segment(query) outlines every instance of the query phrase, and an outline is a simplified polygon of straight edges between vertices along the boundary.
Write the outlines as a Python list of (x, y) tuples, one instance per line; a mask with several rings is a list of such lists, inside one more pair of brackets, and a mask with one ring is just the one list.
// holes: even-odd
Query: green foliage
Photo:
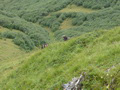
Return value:
[[(98, 12), (94, 12), (89, 14), (88, 13), (84, 13), (78, 12), (79, 13), (74, 12), (70, 13), (56, 13), (51, 15), (51, 16), (43, 18), (40, 20), (44, 22), (44, 25), (42, 22), (38, 22), (44, 26), (46, 26), (50, 28), (51, 28), (51, 30), (55, 32), (55, 35), (58, 40), (60, 40), (62, 35), (68, 35), (70, 37), (77, 36), (81, 35), (81, 33), (89, 32), (94, 30), (107, 29), (117, 26), (119, 26), (120, 25), (120, 21), (119, 19), (120, 15), (119, 8), (120, 6), (114, 6), (116, 7), (104, 9)], [(72, 25), (75, 26), (75, 27), (67, 29), (68, 30), (59, 30), (60, 28), (61, 23), (64, 23), (62, 22), (68, 18), (71, 18), (72, 20)]]
[(12, 13), (7, 12), (2, 10), (0, 10), (0, 14), (4, 15), (8, 17), (12, 17), (10, 18), (14, 17), (18, 16)]
[(76, 13), (74, 18), (73, 18), (70, 16), (66, 18), (72, 18), (72, 22), (73, 26), (77, 26), (75, 27), (64, 30), (59, 31), (61, 30), (59, 30), (55, 32), (55, 35), (58, 40), (60, 40), (62, 36), (62, 35), (66, 35), (70, 37), (78, 36), (86, 32), (89, 32), (95, 30), (108, 29), (118, 26), (120, 26), (120, 15), (119, 8), (117, 7), (112, 8), (114, 9), (106, 9), (101, 11), (88, 14), (84, 13)]
[[(47, 90), (52, 89), (52, 90), (57, 89), (55, 90), (62, 89), (62, 84), (63, 84), (71, 80), (75, 76), (79, 76), (81, 72), (86, 72), (87, 74), (85, 81), (83, 83), (84, 87), (82, 88), (87, 89), (99, 89), (103, 90), (106, 89), (106, 86), (109, 85), (108, 89), (114, 88), (114, 90), (119, 89), (120, 83), (120, 74), (119, 70), (120, 70), (118, 63), (119, 63), (120, 51), (120, 30), (119, 28), (108, 31), (97, 31), (103, 29), (110, 29), (117, 26), (120, 26), (120, 0), (0, 0), (0, 25), (7, 28), (12, 31), (8, 31), (0, 33), (0, 38), (7, 38), (11, 39), (17, 45), (26, 50), (31, 50), (43, 44), (50, 42), (50, 37), (52, 37), (52, 41), (55, 37), (57, 40), (62, 40), (62, 35), (65, 35), (71, 38), (72, 37), (80, 36), (81, 37), (74, 38), (66, 42), (57, 43), (53, 44), (41, 51), (31, 57), (26, 63), (4, 80), (0, 84), (0, 90), (6, 90), (10, 89), (12, 90), (17, 89), (24, 90), (33, 89), (38, 90), (43, 89)], [(69, 5), (73, 5), (74, 4), (87, 8), (93, 9), (97, 9), (96, 12), (90, 13), (73, 12), (63, 13), (58, 11)], [(67, 19), (72, 20), (73, 27), (65, 30), (60, 30), (60, 25)], [(105, 71), (113, 66), (117, 67), (112, 69), (109, 73)], [(114, 77), (115, 80), (111, 86), (111, 82)], [(50, 28), (50, 30), (43, 29), (41, 26), (46, 28)], [(83, 33), (94, 31), (94, 32), (86, 34)]]
[(35, 46), (33, 41), (25, 34), (21, 32), (17, 32), (7, 31), (2, 33), (1, 32), (1, 37), (4, 38), (14, 39), (13, 40), (13, 42), (17, 45), (26, 50), (32, 50)]
[(113, 7), (119, 4), (120, 6), (120, 4), (119, 0), (73, 0), (73, 4), (74, 3), (79, 6), (83, 6), (87, 8), (97, 9), (101, 9), (111, 7)]
[[(12, 89), (12, 90), (16, 89), (20, 89), (24, 90), (29, 89), (33, 89), (37, 90), (42, 89), (46, 90), (51, 89), (55, 90), (56, 89), (62, 90), (62, 85), (68, 82), (74, 77), (79, 77), (82, 72), (86, 72), (86, 77), (84, 82), (83, 83), (83, 89), (98, 89), (96, 90), (103, 89), (112, 89), (112, 88), (116, 90), (119, 89), (120, 85), (120, 78), (119, 80), (120, 74), (120, 69), (119, 65), (120, 61), (119, 62), (120, 52), (120, 28), (115, 28), (115, 29), (108, 31), (96, 31), (79, 36), (81, 37), (74, 38), (70, 40), (65, 42), (57, 43), (51, 45), (47, 48), (33, 55), (24, 65), (14, 72), (8, 77), (3, 81), (0, 84), (0, 89), (6, 89), (4, 90)], [(113, 79), (114, 79), (114, 83), (111, 83)], [(112, 68), (114, 64), (115, 68)], [(107, 70), (110, 69), (108, 73)]]
[(7, 31), (2, 33), (1, 32), (1, 37), (12, 39), (13, 39), (17, 36), (15, 32)]
[[(46, 16), (50, 14), (48, 13), (54, 12), (60, 10), (64, 8), (69, 4), (70, 4), (72, 0), (60, 0), (62, 1), (54, 0), (48, 0), (50, 1), (46, 0), (37, 0), (39, 1), (35, 0), (31, 0), (27, 1), (28, 0), (21, 1), (11, 0), (13, 1), (7, 0), (3, 0), (5, 1), (0, 1), (0, 8), (1, 10), (5, 10), (10, 11), (17, 14), (21, 17), (27, 20), (32, 22), (36, 22), (40, 20), (38, 19), (41, 19)], [(15, 3), (14, 4), (14, 5), (11, 4)]]
[[(26, 36), (24, 38), (20, 38), (21, 37), (17, 34), (16, 36), (15, 33), (11, 32), (6, 32), (4, 33), (4, 37), (7, 38), (14, 39), (12, 38), (18, 37), (18, 38), (14, 40), (16, 42), (19, 37), (19, 41), (20, 40), (24, 40), (24, 42), (26, 41), (30, 41), (30, 43), (33, 42), (31, 43), (35, 42), (33, 43), (35, 44), (30, 44), (27, 42), (26, 46), (18, 44), (18, 42), (14, 44), (20, 45), (22, 48), (26, 49), (33, 49), (34, 45), (37, 46), (43, 45), (40, 43), (43, 42), (43, 41), (47, 43), (49, 43), (49, 33), (44, 29), (38, 25), (36, 25), (32, 23), (28, 22), (23, 19), (20, 18), (16, 16), (17, 17), (8, 17), (7, 13), (6, 15), (0, 14), (0, 25), (7, 28), (11, 29), (15, 29), (21, 31), (19, 32), (23, 32)], [(27, 48), (26, 47), (27, 45)]]
[[(89, 32), (94, 30), (107, 29), (115, 27), (120, 25), (120, 19), (119, 21), (120, 15), (119, 9), (120, 7), (120, 1), (118, 0), (59, 0), (61, 1), (55, 0), (28, 0), (30, 1), (24, 0), (23, 1), (17, 0), (19, 1), (13, 0), (11, 1), (7, 0), (3, 0), (5, 1), (0, 1), (0, 25), (4, 27), (6, 27), (10, 29), (16, 29), (23, 32), (24, 33), (34, 42), (35, 46), (39, 46), (43, 42), (49, 43), (50, 38), (49, 37), (49, 33), (44, 29), (41, 26), (49, 28), (54, 34), (55, 32), (55, 37), (57, 40), (61, 40), (61, 36), (64, 35), (68, 35), (66, 36), (73, 37), (78, 36), (84, 33)], [(92, 13), (71, 12), (65, 13), (59, 12), (55, 12), (64, 8), (69, 5), (71, 5), (75, 4), (79, 6), (82, 6), (86, 8), (97, 9), (101, 9), (97, 11)], [(64, 30), (60, 30), (60, 27), (65, 20), (70, 18), (72, 21), (73, 28), (69, 27), (71, 28)], [(42, 26), (37, 25), (38, 23)]]
[[(11, 2), (9, 2), (9, 0), (8, 1), (6, 0), (4, 1), (0, 1), (0, 2), (2, 5), (0, 7), (1, 10), (5, 10), (10, 11), (13, 13), (18, 14), (20, 17), (25, 19), (31, 22), (36, 22), (41, 21), (42, 18), (49, 15), (52, 11), (53, 12), (60, 10), (64, 8), (68, 5), (70, 4), (74, 4), (86, 7), (86, 8), (99, 9), (111, 7), (118, 6), (120, 5), (120, 2), (117, 0), (101, 0), (103, 1), (99, 0), (60, 0), (62, 1), (54, 0), (48, 0), (50, 1), (44, 0), (46, 1), (40, 0), (37, 1), (29, 0), (29, 2), (25, 0), (23, 1), (18, 1), (14, 0)], [(13, 1), (14, 5), (15, 6), (11, 5)]]
[(43, 42), (48, 43), (47, 38), (47, 36), (44, 36), (40, 33), (34, 33), (30, 34), (30, 37), (33, 42), (34, 42), (35, 46), (38, 46), (43, 44)]
[(35, 46), (32, 40), (27, 36), (22, 34), (18, 34), (13, 40), (14, 43), (19, 46), (26, 50), (32, 50)]

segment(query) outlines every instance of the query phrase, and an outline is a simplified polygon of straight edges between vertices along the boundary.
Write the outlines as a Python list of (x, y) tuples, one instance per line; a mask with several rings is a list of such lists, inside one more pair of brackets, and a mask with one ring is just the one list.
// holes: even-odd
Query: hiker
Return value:
[(67, 39), (69, 38), (65, 35), (63, 35), (64, 42), (65, 41), (69, 40)]
[(45, 44), (45, 48), (48, 47), (48, 44)]
[(41, 48), (44, 49), (45, 47), (44, 43)]
[(49, 44), (43, 44), (41, 48), (43, 49), (49, 46), (47, 45)]

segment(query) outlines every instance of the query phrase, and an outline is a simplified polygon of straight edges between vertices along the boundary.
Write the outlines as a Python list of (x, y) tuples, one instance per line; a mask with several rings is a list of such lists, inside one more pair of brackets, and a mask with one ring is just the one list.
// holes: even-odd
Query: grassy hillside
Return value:
[(13, 43), (12, 40), (8, 39), (0, 39), (0, 82), (4, 79), (11, 74), (11, 72), (17, 69), (23, 61), (23, 60), (27, 59), (28, 55), (32, 55), (30, 53), (26, 53), (24, 50), (20, 50), (20, 48)]
[[(6, 78), (8, 76), (15, 70), (22, 65), (27, 58), (35, 52), (38, 50), (34, 50), (30, 52), (27, 52), (23, 49), (22, 49), (18, 46), (14, 44), (15, 42), (11, 39), (9, 39), (1, 37), (1, 34), (0, 37), (0, 82)], [(21, 33), (20, 31), (12, 29), (11, 30), (7, 29), (7, 28), (0, 27), (0, 32), (2, 33), (2, 37), (4, 35), (7, 37), (11, 37), (6, 33), (10, 33), (10, 30), (12, 35), (13, 37), (15, 33)]]
[[(120, 27), (108, 31), (104, 30), (105, 31), (96, 31), (89, 33), (83, 35), (79, 37), (68, 40), (70, 41), (57, 43), (51, 45), (47, 48), (39, 52), (32, 56), (31, 57), (24, 65), (17, 70), (5, 80), (0, 83), (0, 89), (5, 90), (26, 90), (30, 89), (41, 90), (49, 90), (47, 89), (56, 90), (60, 89), (62, 90), (62, 84), (66, 83), (71, 80), (74, 76), (79, 76), (82, 72), (86, 72), (87, 75), (84, 82), (83, 83), (83, 88), (88, 90), (91, 89), (99, 90), (100, 89), (105, 90), (114, 88), (115, 90), (119, 90), (120, 88), (120, 66), (119, 68), (120, 63), (119, 58), (120, 60)], [(108, 69), (110, 69), (109, 73)]]
[[(82, 72), (86, 72), (86, 77), (82, 87), (86, 90), (92, 89), (99, 90), (99, 89), (104, 90), (108, 89), (113, 90), (111, 89), (119, 90), (120, 88), (120, 53), (120, 0), (0, 0), (0, 90), (27, 90), (31, 89), (36, 90), (62, 90), (62, 85), (70, 81), (74, 77), (79, 77)], [(34, 53), (34, 49), (40, 47), (46, 43), (50, 46), (42, 50), (39, 49), (38, 53), (35, 49), (35, 55)], [(71, 39), (65, 42), (59, 42), (63, 40), (62, 36), (65, 35)]]
[[(49, 38), (52, 36), (49, 37), (49, 33), (51, 35), (51, 31), (54, 35), (53, 37), (57, 40), (61, 40), (61, 36), (64, 35), (68, 35), (66, 36), (73, 37), (78, 36), (84, 33), (94, 31), (92, 30), (109, 29), (120, 25), (120, 19), (119, 21), (120, 15), (119, 9), (120, 7), (120, 1), (118, 0), (92, 0), (59, 0), (61, 1), (55, 0), (21, 0), (23, 1), (17, 0), (1, 0), (0, 3), (0, 25), (7, 28), (12, 29), (10, 28), (15, 29), (23, 32), (26, 35), (19, 35), (23, 37), (24, 38), (17, 37), (18, 41), (21, 40), (23, 44), (21, 46), (20, 42), (15, 43), (25, 49), (30, 50), (41, 45), (45, 43), (50, 43), (53, 39)], [(49, 28), (50, 33), (46, 29), (46, 27)], [(29, 40), (30, 42), (27, 41)]]

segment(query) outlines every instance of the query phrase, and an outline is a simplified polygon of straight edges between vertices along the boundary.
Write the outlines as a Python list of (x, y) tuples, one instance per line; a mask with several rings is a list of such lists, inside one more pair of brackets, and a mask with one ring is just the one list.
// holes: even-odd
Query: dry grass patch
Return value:
[(0, 32), (6, 31), (7, 29), (0, 26)]
[(72, 24), (72, 19), (71, 19), (67, 18), (69, 19), (63, 20), (65, 21), (61, 24), (60, 29), (68, 29), (74, 27)]
[(72, 5), (68, 5), (67, 7), (57, 12), (83, 12), (88, 13), (95, 12), (95, 10), (85, 8), (81, 6)]

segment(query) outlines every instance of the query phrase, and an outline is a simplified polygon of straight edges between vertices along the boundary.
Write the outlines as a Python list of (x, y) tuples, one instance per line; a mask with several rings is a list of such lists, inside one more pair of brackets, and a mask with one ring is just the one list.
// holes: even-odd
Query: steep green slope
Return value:
[(11, 72), (17, 69), (21, 64), (24, 60), (26, 60), (29, 55), (31, 55), (31, 53), (27, 53), (23, 50), (19, 50), (21, 49), (13, 43), (12, 40), (8, 39), (0, 39), (0, 82), (4, 79), (11, 74)]
[[(8, 39), (1, 37), (0, 38), (0, 82), (12, 73), (12, 71), (16, 70), (17, 68), (21, 66), (21, 64), (23, 64), (26, 59), (35, 52), (37, 52), (37, 51), (36, 49), (30, 52), (26, 52), (25, 50), (20, 48), (19, 46), (15, 45), (13, 40), (12, 39)], [(9, 34), (6, 34), (11, 32), (9, 32), (10, 30), (6, 28), (0, 27), (0, 32), (3, 32), (1, 33), (8, 37), (7, 35)], [(13, 28), (11, 33), (14, 37), (14, 34), (18, 32), (20, 33), (21, 32), (17, 30), (13, 30)]]
[[(79, 76), (82, 72), (86, 72), (87, 74), (85, 81), (83, 83), (85, 89), (96, 89), (96, 90), (100, 89), (104, 90), (105, 88), (119, 90), (120, 88), (120, 63), (119, 58), (120, 60), (120, 28), (116, 28), (112, 30), (109, 29), (120, 25), (120, 0), (0, 0), (0, 90), (26, 90), (30, 89), (41, 90), (46, 90), (50, 89), (53, 90), (62, 89), (62, 84), (66, 83), (71, 80), (75, 76)], [(39, 47), (45, 43), (55, 43), (53, 44), (49, 45), (49, 47), (39, 52), (32, 56), (31, 53), (27, 53), (22, 49), (28, 50), (32, 50), (36, 47)], [(69, 37), (74, 37), (79, 36), (81, 37), (74, 38), (66, 42), (59, 42), (55, 44), (56, 40), (62, 40), (62, 35), (66, 35)], [(31, 59), (25, 59), (29, 56), (31, 56)], [(84, 33), (95, 31), (91, 33), (86, 34)], [(99, 31), (103, 29), (108, 29), (104, 31)]]
[[(5, 90), (26, 90), (30, 89), (39, 90), (50, 90), (48, 89), (55, 90), (62, 89), (62, 84), (66, 83), (72, 79), (73, 77), (78, 76), (83, 72), (86, 72), (86, 77), (84, 82), (83, 83), (83, 88), (88, 90), (91, 89), (99, 90), (101, 89), (103, 90), (110, 89), (114, 88), (115, 90), (120, 89), (120, 28), (115, 28), (115, 29), (108, 31), (95, 31), (91, 33), (85, 34), (79, 37), (75, 38), (72, 39), (66, 42), (64, 42), (56, 43), (41, 51), (32, 56), (26, 63), (11, 75), (5, 80), (0, 83), (0, 89)], [(108, 69), (110, 69), (109, 71), (108, 73)]]

